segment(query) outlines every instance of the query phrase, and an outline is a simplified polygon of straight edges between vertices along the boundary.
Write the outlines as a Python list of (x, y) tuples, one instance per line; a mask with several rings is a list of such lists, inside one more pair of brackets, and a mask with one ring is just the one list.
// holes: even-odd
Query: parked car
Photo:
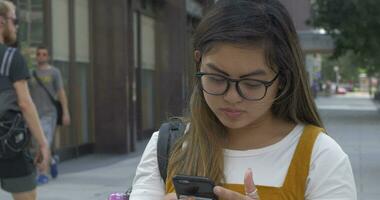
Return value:
[(340, 85), (340, 86), (346, 89), (347, 92), (353, 92), (354, 91), (354, 87), (353, 84), (347, 83), (343, 84)]
[(336, 94), (346, 94), (347, 92), (347, 90), (343, 87), (338, 87), (336, 91)]

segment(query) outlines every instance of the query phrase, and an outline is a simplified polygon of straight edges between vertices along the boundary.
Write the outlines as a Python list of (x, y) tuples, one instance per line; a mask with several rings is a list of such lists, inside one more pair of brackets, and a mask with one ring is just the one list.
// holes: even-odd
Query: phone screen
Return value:
[(213, 182), (206, 177), (192, 176), (177, 175), (173, 177), (173, 182), (177, 195), (178, 198), (191, 196), (196, 198), (194, 199), (199, 200), (215, 200), (217, 199), (214, 193), (213, 194), (213, 189), (215, 185)]

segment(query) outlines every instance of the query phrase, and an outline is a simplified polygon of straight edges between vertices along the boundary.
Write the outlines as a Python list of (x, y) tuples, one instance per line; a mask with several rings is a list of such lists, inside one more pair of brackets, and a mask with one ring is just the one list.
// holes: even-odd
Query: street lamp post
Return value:
[(339, 74), (339, 66), (334, 66), (334, 68), (336, 79), (336, 87), (335, 90), (337, 94), (339, 83), (339, 77), (340, 79)]

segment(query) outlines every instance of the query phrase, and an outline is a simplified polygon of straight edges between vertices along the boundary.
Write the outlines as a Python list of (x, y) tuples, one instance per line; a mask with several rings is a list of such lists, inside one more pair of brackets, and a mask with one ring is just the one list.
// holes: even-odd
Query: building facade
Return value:
[(51, 63), (62, 71), (65, 86), (69, 99), (69, 106), (72, 118), (72, 126), (62, 128), (57, 136), (56, 145), (57, 151), (62, 154), (64, 158), (90, 152), (115, 153), (127, 153), (135, 150), (136, 141), (147, 138), (170, 116), (181, 116), (189, 94), (184, 90), (190, 86), (193, 71), (192, 66), (190, 37), (194, 25), (199, 19), (205, 6), (210, 4), (206, 1), (186, 0), (79, 0), (13, 0), (17, 7), (20, 20), (19, 37), (19, 44), (32, 69), (35, 65), (35, 54), (36, 46), (43, 44), (47, 45), (51, 53)]

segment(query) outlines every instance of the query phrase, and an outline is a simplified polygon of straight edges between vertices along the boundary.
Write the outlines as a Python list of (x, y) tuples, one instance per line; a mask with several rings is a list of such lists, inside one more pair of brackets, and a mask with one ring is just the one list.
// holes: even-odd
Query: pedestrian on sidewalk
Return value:
[[(302, 53), (294, 25), (285, 7), (277, 0), (218, 0), (203, 18), (194, 33), (194, 58), (196, 65), (196, 79), (190, 102), (190, 114), (187, 118), (188, 127), (183, 136), (177, 140), (170, 153), (166, 180), (161, 179), (157, 156), (158, 132), (154, 133), (144, 152), (137, 168), (130, 200), (164, 199), (168, 200), (177, 199), (172, 179), (175, 175), (204, 176), (212, 180), (217, 186), (213, 188), (213, 192), (219, 199), (230, 200), (243, 199), (247, 200), (258, 199), (335, 199), (356, 200), (356, 190), (352, 170), (348, 156), (333, 139), (326, 134), (314, 102), (307, 79)], [(187, 192), (195, 190), (191, 186)]]
[[(26, 63), (23, 57), (17, 49), (5, 46), (16, 43), (17, 21), (15, 7), (13, 3), (1, 0), (0, 3), (0, 96), (0, 137), (0, 184), (2, 189), (11, 193), (15, 200), (35, 200), (37, 195), (35, 177), (35, 164), (39, 170), (46, 170), (48, 167), (48, 161), (50, 156), (50, 152), (47, 141), (42, 130), (36, 109), (29, 92), (27, 81), (30, 76)], [(26, 147), (29, 140), (30, 133), (38, 143), (38, 151), (34, 161)], [(27, 131), (27, 126), (31, 132)]]
[[(39, 114), (43, 129), (50, 147), (53, 149), (54, 136), (56, 132), (57, 125), (61, 125), (68, 126), (70, 123), (70, 117), (67, 98), (63, 85), (61, 73), (59, 69), (49, 64), (49, 53), (47, 47), (42, 45), (37, 47), (36, 55), (37, 67), (32, 73), (32, 77), (29, 83), (31, 93), (33, 100), (35, 103)], [(52, 178), (56, 178), (58, 174), (57, 162), (58, 164), (57, 156), (52, 156), (50, 168), (50, 174)], [(49, 179), (48, 174), (48, 170), (40, 172), (37, 178), (38, 185), (47, 183)]]

